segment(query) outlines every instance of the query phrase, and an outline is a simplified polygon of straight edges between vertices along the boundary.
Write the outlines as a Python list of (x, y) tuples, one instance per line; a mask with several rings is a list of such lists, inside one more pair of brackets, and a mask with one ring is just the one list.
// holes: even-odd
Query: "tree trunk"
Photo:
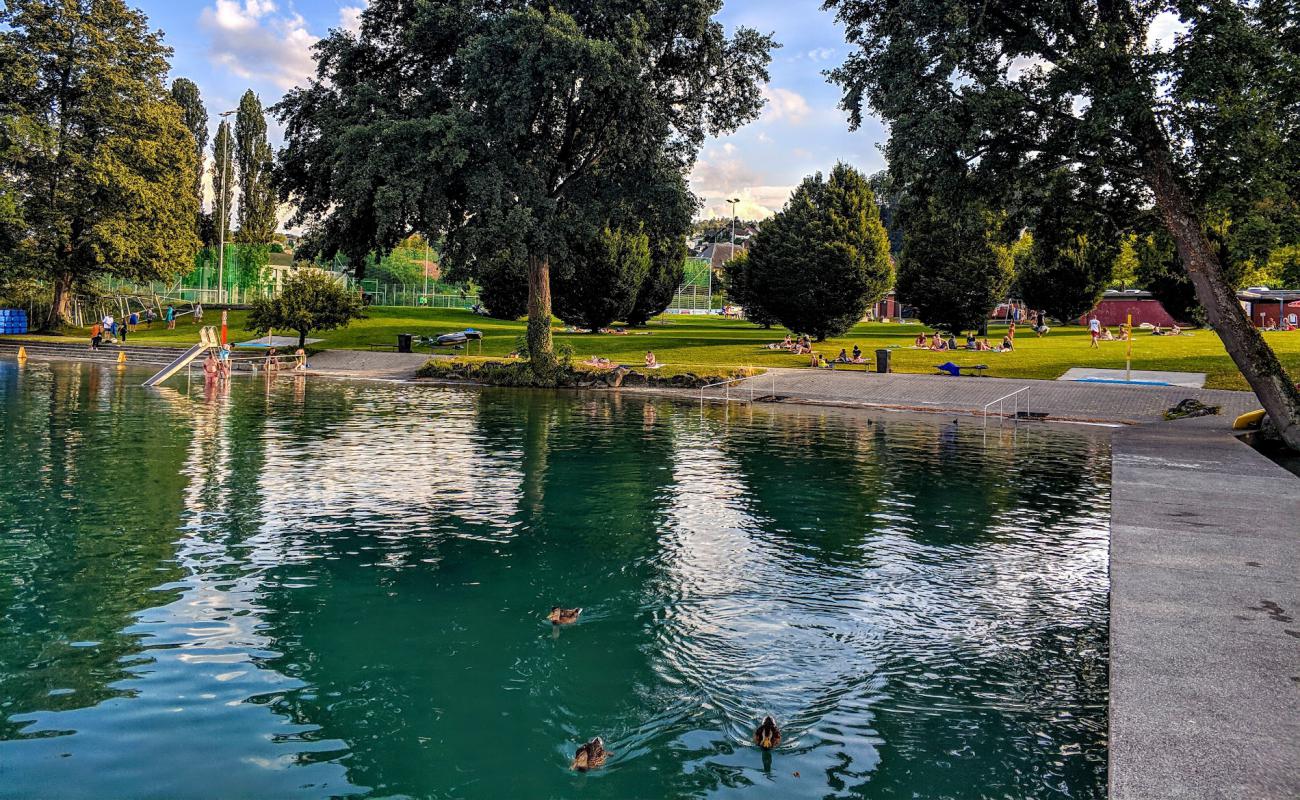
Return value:
[(68, 307), (71, 299), (71, 290), (73, 278), (72, 273), (67, 271), (58, 274), (54, 282), (54, 294), (49, 314), (42, 328), (45, 332), (53, 332), (57, 330), (64, 324), (69, 321)]
[(528, 279), (529, 286), (528, 307), (527, 340), (530, 360), (537, 366), (547, 369), (554, 366), (555, 361), (552, 345), (551, 322), (551, 296), (549, 266), (549, 258), (542, 256), (529, 256)]
[(300, 335), (298, 343), (298, 348), (305, 348), (305, 339), (307, 338), (308, 330), (302, 329), (298, 331)]
[(1273, 351), (1249, 319), (1237, 298), (1235, 288), (1226, 281), (1222, 265), (1204, 232), (1186, 191), (1174, 173), (1168, 144), (1153, 115), (1140, 123), (1139, 138), (1143, 143), (1146, 172), (1162, 220), (1174, 239), (1178, 254), (1193, 284), (1198, 301), (1205, 310), (1209, 322), (1224, 344), (1225, 348), (1275, 424), (1282, 438), (1291, 449), (1300, 450), (1300, 394)]

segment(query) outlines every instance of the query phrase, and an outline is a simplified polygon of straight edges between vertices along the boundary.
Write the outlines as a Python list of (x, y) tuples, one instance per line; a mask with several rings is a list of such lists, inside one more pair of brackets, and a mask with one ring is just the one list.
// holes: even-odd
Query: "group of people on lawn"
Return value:
[(999, 346), (991, 345), (987, 337), (978, 338), (973, 334), (966, 335), (964, 346), (958, 344), (956, 337), (950, 334), (945, 338), (940, 332), (931, 333), (928, 337), (923, 331), (918, 335), (913, 345), (914, 349), (924, 349), (934, 351), (951, 351), (960, 350), (998, 352), (1012, 352), (1014, 348), (1014, 324), (1013, 322)]

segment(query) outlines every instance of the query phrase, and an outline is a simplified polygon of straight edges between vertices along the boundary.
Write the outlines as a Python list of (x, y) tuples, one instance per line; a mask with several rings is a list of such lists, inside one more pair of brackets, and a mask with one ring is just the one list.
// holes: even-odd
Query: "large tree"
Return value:
[(208, 123), (208, 113), (202, 102), (198, 86), (192, 81), (186, 78), (177, 78), (172, 82), (170, 93), (173, 100), (181, 109), (182, 121), (193, 137), (197, 161), (201, 168), (195, 174), (194, 190), (196, 199), (202, 214), (203, 196), (202, 166), (205, 161), (206, 150), (209, 138)]
[(1096, 307), (1112, 279), (1118, 250), (1118, 232), (1110, 226), (1105, 216), (1096, 212), (1097, 204), (1081, 194), (1084, 190), (1069, 172), (1061, 171), (1052, 176), (1033, 221), (1032, 242), (1027, 257), (1018, 264), (1016, 276), (1021, 298), (1032, 308), (1044, 310), (1052, 317), (1064, 322), (1076, 319)]
[(819, 340), (843, 333), (862, 319), (871, 305), (881, 299), (892, 284), (893, 272), (888, 236), (880, 220), (880, 211), (866, 177), (847, 165), (837, 164), (825, 179), (821, 173), (805, 178), (781, 211), (765, 223), (753, 241), (748, 258), (748, 291), (762, 307), (788, 329), (814, 336)]
[(230, 242), (231, 222), (237, 212), (234, 206), (235, 196), (234, 189), (237, 181), (235, 147), (231, 124), (224, 118), (220, 123), (213, 141), (212, 155), (213, 159), (209, 169), (214, 195), (212, 212), (213, 226), (213, 240), (208, 244), (216, 245), (218, 241)]
[[(1218, 213), (1243, 223), (1235, 247), (1259, 251), (1295, 225), (1300, 183), (1300, 6), (1290, 0), (1245, 0), (1192, 3), (1143, 0), (826, 0), (826, 7), (835, 10), (856, 50), (833, 75), (845, 90), (844, 103), (856, 126), (869, 105), (891, 128), (886, 150), (892, 175), (909, 194), (926, 194), (942, 184), (972, 176), (991, 207), (1015, 209), (1019, 198), (1060, 168), (1071, 168), (1094, 188), (1100, 210), (1120, 222), (1151, 206), (1170, 237), (1210, 324), (1290, 445), (1300, 449), (1300, 394), (1235, 298), (1234, 285), (1208, 231)], [(1177, 12), (1188, 29), (1168, 46), (1149, 47), (1155, 18)]]
[(569, 247), (567, 263), (556, 264), (555, 297), (555, 314), (564, 322), (596, 332), (617, 320), (624, 320), (632, 310), (641, 287), (649, 273), (651, 263), (649, 238), (642, 232), (606, 228), (586, 241)]
[(276, 194), (272, 180), (274, 163), (272, 151), (267, 140), (267, 126), (264, 111), (259, 98), (249, 89), (242, 97), (236, 114), (234, 130), (235, 159), (239, 190), (239, 241), (247, 244), (264, 245), (271, 242), (276, 226)]
[(584, 209), (591, 197), (604, 211), (611, 191), (636, 192), (633, 177), (662, 162), (687, 173), (705, 136), (729, 132), (758, 114), (772, 40), (744, 27), (729, 37), (715, 17), (719, 0), (658, 0), (634, 4), (619, 0), (559, 0), (541, 5), (527, 0), (374, 0), (363, 14), (359, 37), (339, 30), (316, 46), (317, 74), (309, 87), (292, 91), (275, 109), (286, 126), (286, 147), (280, 161), (285, 193), (299, 201), (298, 221), (323, 230), (323, 240), (351, 256), (389, 247), (410, 229), (446, 232), (446, 260), (463, 262), (504, 249), (524, 253), (529, 280), (529, 351), (544, 367), (552, 364), (550, 267), (574, 237), (567, 225), (589, 226), (607, 217)]
[(954, 334), (964, 331), (982, 329), (997, 304), (1006, 297), (1014, 277), (1012, 248), (1002, 241), (1000, 219), (981, 205), (960, 197), (934, 195), (923, 206), (915, 205), (907, 214), (903, 249), (898, 271), (897, 291), (900, 302), (916, 308), (922, 322)]
[(766, 329), (770, 328), (778, 322), (777, 318), (765, 309), (760, 298), (753, 290), (753, 281), (751, 277), (751, 266), (748, 250), (741, 249), (723, 264), (723, 278), (725, 294), (729, 301), (741, 306), (747, 320)]
[(194, 188), (198, 166), (193, 139), (165, 85), (170, 52), (142, 14), (118, 0), (9, 0), (0, 14), (0, 172), (12, 185), (23, 229), (19, 247), (0, 253), (0, 268), (37, 275), (53, 285), (53, 302), (43, 326), (52, 328), (66, 321), (70, 295), (104, 275), (140, 280), (163, 278), (189, 271), (198, 244), (194, 228), (198, 209)]

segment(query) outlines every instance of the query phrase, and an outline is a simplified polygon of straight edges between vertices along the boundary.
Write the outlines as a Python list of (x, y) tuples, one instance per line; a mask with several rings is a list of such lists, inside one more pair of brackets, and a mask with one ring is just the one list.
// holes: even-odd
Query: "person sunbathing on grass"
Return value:
[(593, 356), (584, 362), (585, 365), (600, 369), (612, 369), (618, 365), (605, 357)]
[(849, 363), (849, 357), (846, 349), (842, 348), (837, 356), (835, 360), (838, 363)]
[(860, 348), (855, 344), (852, 353), (852, 363), (863, 363), (864, 360), (862, 356), (862, 352)]
[(657, 361), (655, 354), (651, 351), (647, 351), (645, 358), (645, 366), (649, 369), (656, 369), (661, 366)]
[(914, 342), (914, 348), (925, 348), (927, 345), (927, 341), (925, 333), (921, 331), (918, 335)]

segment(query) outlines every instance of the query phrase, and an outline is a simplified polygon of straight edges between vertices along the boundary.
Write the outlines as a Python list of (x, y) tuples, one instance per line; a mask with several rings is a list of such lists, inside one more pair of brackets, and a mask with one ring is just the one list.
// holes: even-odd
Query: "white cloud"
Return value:
[(816, 48), (807, 53), (807, 57), (813, 61), (830, 61), (836, 54), (835, 48)]
[(727, 217), (732, 209), (727, 198), (740, 198), (735, 212), (744, 219), (764, 219), (779, 211), (794, 191), (794, 186), (777, 184), (742, 159), (699, 160), (690, 177), (692, 191), (705, 203), (699, 214), (704, 217)]
[(1163, 11), (1153, 19), (1148, 31), (1146, 44), (1148, 52), (1166, 52), (1172, 49), (1176, 37), (1188, 31), (1187, 24), (1181, 19), (1177, 13), (1170, 11)]
[(270, 81), (282, 90), (305, 83), (314, 72), (315, 66), (310, 49), (319, 39), (309, 31), (302, 16), (296, 13), (279, 13), (276, 4), (269, 0), (216, 0), (215, 4), (204, 8), (199, 17), (199, 25), (210, 37), (209, 59), (241, 78)]
[(362, 0), (361, 5), (341, 7), (339, 11), (339, 23), (338, 27), (353, 34), (359, 34), (361, 23), (360, 17), (368, 5), (368, 0)]
[(767, 123), (783, 121), (793, 125), (798, 125), (805, 121), (811, 113), (811, 109), (806, 99), (801, 95), (791, 90), (769, 86), (763, 86), (762, 95), (767, 102), (762, 117), (763, 121)]
[(1029, 73), (1039, 70), (1047, 72), (1053, 69), (1054, 65), (1037, 56), (1019, 56), (1008, 62), (1006, 69), (1008, 79), (1015, 82)]

